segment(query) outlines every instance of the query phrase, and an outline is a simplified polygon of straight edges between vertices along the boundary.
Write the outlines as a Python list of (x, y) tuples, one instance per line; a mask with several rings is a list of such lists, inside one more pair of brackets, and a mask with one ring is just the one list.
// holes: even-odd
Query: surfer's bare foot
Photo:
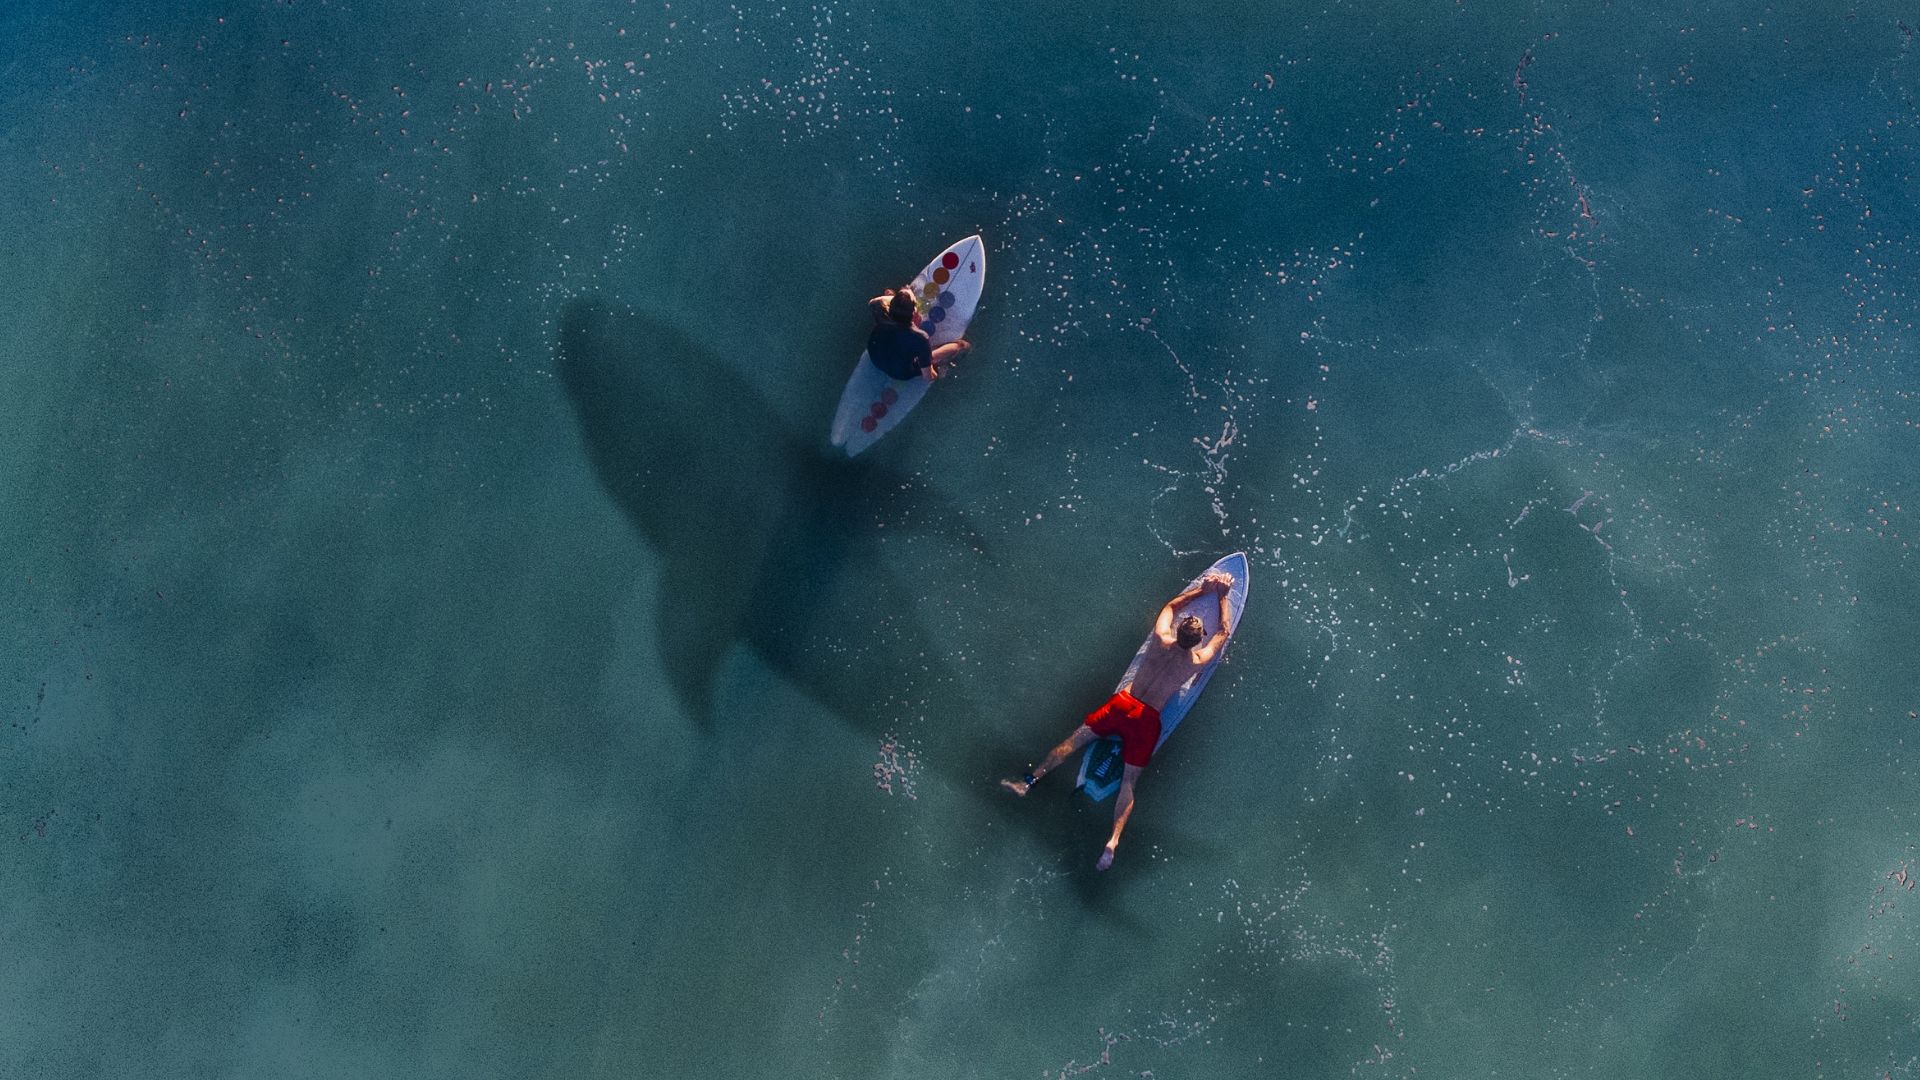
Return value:
[(1017, 796), (1024, 797), (1030, 789), (1030, 785), (1023, 781), (1008, 780), (1004, 779), (1001, 782), (1001, 786), (1010, 791)]
[(1108, 870), (1113, 864), (1116, 852), (1115, 848), (1112, 844), (1108, 844), (1104, 849), (1096, 865), (1097, 869), (1103, 871)]

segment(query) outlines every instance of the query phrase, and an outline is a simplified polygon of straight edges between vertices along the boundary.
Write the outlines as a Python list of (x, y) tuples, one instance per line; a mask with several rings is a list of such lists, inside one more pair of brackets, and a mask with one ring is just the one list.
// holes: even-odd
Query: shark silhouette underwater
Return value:
[[(728, 647), (738, 643), (841, 719), (878, 734), (883, 717), (864, 724), (874, 689), (925, 680), (941, 651), (910, 617), (917, 595), (890, 570), (883, 537), (928, 534), (979, 549), (982, 542), (964, 514), (903, 475), (876, 464), (831, 457), (796, 431), (746, 378), (663, 319), (592, 298), (569, 302), (562, 314), (556, 362), (601, 485), (663, 562), (657, 642), (675, 697), (696, 724), (713, 724), (715, 681)], [(884, 625), (884, 643), (858, 643), (858, 673), (822, 658), (821, 640), (843, 627), (870, 632)], [(692, 607), (701, 613), (698, 634), (675, 622)]]

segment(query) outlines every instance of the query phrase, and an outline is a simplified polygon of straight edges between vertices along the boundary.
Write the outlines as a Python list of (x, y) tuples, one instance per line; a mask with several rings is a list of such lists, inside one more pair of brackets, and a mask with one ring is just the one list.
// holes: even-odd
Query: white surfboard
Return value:
[[(983, 289), (985, 268), (984, 243), (977, 234), (956, 242), (929, 262), (912, 283), (920, 325), (936, 348), (961, 338), (975, 312)], [(840, 400), (830, 433), (831, 444), (842, 447), (849, 457), (856, 456), (893, 429), (919, 402), (932, 383), (925, 379), (895, 380), (874, 365), (863, 350)]]
[[(1208, 572), (1219, 570), (1232, 576), (1234, 583), (1227, 594), (1232, 621), (1229, 639), (1209, 663), (1199, 669), (1168, 701), (1161, 711), (1161, 732), (1155, 750), (1163, 746), (1202, 692), (1240, 625), (1249, 585), (1249, 572), (1246, 554), (1237, 552), (1215, 562)], [(1098, 802), (1115, 793), (1122, 779), (1121, 739), (1107, 736), (1089, 744), (1082, 759), (1076, 785)], [(1209, 637), (1218, 629), (1219, 604), (1215, 595), (1204, 593), (1185, 602), (1174, 613), (1175, 622), (1190, 614), (1200, 618)], [(1131, 684), (1149, 648), (1158, 644), (1151, 631), (1115, 689)], [(1188, 584), (1192, 587), (1205, 577), (1204, 573)]]

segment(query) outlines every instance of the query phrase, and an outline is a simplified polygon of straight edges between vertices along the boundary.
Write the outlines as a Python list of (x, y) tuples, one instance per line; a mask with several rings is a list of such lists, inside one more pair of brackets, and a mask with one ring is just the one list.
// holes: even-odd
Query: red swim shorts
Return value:
[(1127, 765), (1142, 767), (1148, 765), (1159, 740), (1161, 725), (1159, 712), (1123, 690), (1115, 693), (1100, 707), (1086, 717), (1084, 724), (1101, 737), (1118, 735), (1122, 742), (1122, 760)]

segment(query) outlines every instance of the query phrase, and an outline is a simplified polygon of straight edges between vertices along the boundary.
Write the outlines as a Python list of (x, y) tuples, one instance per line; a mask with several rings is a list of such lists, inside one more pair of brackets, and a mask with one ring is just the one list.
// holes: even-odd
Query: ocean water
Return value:
[[(174, 6), (30, 1), (0, 7), (0, 631), (0, 1077), (1902, 1077), (1920, 1073), (1917, 603), (1919, 16), (1896, 5), (1807, 3), (971, 4), (620, 2), (397, 4), (309, 0)], [(1226, 551), (1250, 553), (1252, 595), (1225, 667), (1148, 772), (1114, 870), (1093, 869), (1111, 815), (1051, 776), (1023, 803), (997, 790), (1108, 692), (1165, 596)], [(971, 357), (890, 437), (852, 464), (827, 453), (825, 429), (865, 332), (864, 299), (976, 230), (990, 261)]]

